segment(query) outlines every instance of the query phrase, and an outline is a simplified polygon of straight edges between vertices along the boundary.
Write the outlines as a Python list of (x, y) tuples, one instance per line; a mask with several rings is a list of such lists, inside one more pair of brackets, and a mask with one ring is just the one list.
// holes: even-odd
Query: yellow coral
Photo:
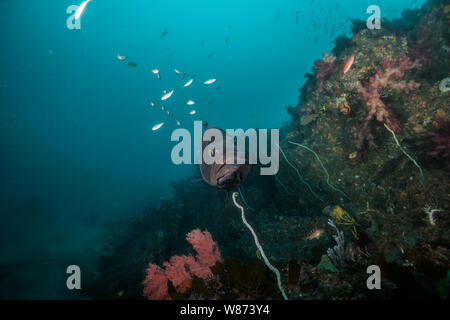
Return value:
[(354, 219), (342, 208), (338, 205), (336, 205), (332, 210), (330, 214), (335, 224), (345, 225), (352, 226), (353, 228), (352, 232), (355, 238), (358, 238), (356, 228), (356, 223)]

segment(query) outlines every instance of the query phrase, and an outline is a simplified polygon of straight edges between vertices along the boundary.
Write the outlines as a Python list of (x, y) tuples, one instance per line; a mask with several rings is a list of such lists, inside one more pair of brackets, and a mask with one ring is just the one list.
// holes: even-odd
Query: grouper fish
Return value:
[[(222, 162), (220, 163), (206, 164), (204, 160), (200, 165), (200, 169), (203, 180), (212, 186), (214, 186), (220, 189), (231, 190), (237, 188), (246, 179), (250, 172), (251, 168), (248, 159), (243, 151), (238, 151), (234, 139), (225, 133), (222, 129), (214, 128), (220, 130), (223, 136), (222, 143), (217, 144), (215, 148), (209, 148), (209, 152), (213, 157), (222, 155)], [(212, 129), (212, 127), (208, 127), (208, 125), (205, 121), (204, 126), (204, 131), (202, 137), (202, 158), (203, 156), (203, 152), (212, 141), (204, 141), (203, 138), (208, 129)], [(227, 140), (234, 144), (234, 154), (227, 154), (226, 147)], [(245, 159), (245, 164), (238, 164), (236, 159)], [(230, 163), (226, 163), (228, 161), (234, 160)]]

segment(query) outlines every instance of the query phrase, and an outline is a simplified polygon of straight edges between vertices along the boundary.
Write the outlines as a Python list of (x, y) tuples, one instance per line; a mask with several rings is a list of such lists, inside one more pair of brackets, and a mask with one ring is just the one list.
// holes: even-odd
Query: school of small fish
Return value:
[[(171, 99), (175, 94), (175, 89), (169, 90), (163, 90), (160, 99), (162, 101), (167, 101)], [(196, 75), (192, 75), (190, 79), (181, 86), (182, 88), (186, 88), (190, 87), (193, 83)], [(161, 72), (159, 68), (155, 68), (150, 71), (159, 78), (157, 79), (161, 79)], [(152, 131), (156, 131), (160, 129), (166, 122), (160, 122), (152, 127)], [(218, 81), (214, 77), (203, 82), (203, 85), (210, 85)], [(187, 73), (183, 72), (176, 68), (172, 70), (178, 75), (183, 75), (183, 79), (186, 74)], [(194, 100), (190, 99), (184, 102), (185, 105), (192, 106), (196, 104)], [(161, 106), (161, 110), (165, 112), (168, 116), (172, 114), (171, 110), (166, 110), (165, 106)], [(127, 56), (118, 55), (118, 60), (122, 61), (128, 58)], [(188, 112), (189, 115), (195, 115), (197, 112), (197, 110), (193, 109)], [(151, 101), (150, 104), (151, 107), (155, 107), (156, 105), (155, 101)], [(179, 120), (176, 120), (176, 125), (180, 127), (181, 123)], [(208, 104), (211, 105), (214, 101), (209, 101)]]
[[(171, 89), (170, 91), (166, 90), (162, 90), (162, 96), (160, 97), (160, 101), (164, 101), (166, 102), (174, 99), (172, 97), (176, 95), (175, 93), (175, 89)], [(128, 60), (127, 65), (129, 67), (137, 67), (137, 63), (130, 61), (129, 56), (121, 54), (117, 54), (117, 60), (122, 61)], [(150, 69), (152, 74), (158, 78), (156, 79), (162, 80), (161, 71), (159, 67)], [(194, 82), (194, 78), (198, 75), (194, 74), (191, 75), (189, 80), (182, 85), (181, 88), (187, 88), (191, 86)], [(177, 68), (172, 68), (173, 72), (178, 75), (183, 79), (190, 73), (184, 72)], [(163, 127), (166, 122), (162, 121), (152, 127), (152, 131), (156, 131)], [(216, 82), (218, 80), (215, 78), (210, 78), (203, 82), (203, 85), (210, 85)], [(174, 115), (171, 110), (168, 110), (165, 106), (161, 105), (159, 108), (167, 115)], [(196, 104), (195, 100), (189, 99), (184, 102), (185, 105), (192, 106)], [(166, 26), (159, 38), (162, 39), (167, 36), (169, 32)], [(157, 106), (155, 100), (149, 102), (149, 105), (153, 108)], [(81, 4), (83, 11), (87, 4), (91, 0), (87, 0)], [(195, 115), (197, 112), (197, 110), (193, 109), (188, 112), (189, 115)], [(208, 56), (209, 60), (215, 55), (215, 51), (212, 51)], [(181, 124), (180, 120), (176, 120), (175, 122), (177, 126), (180, 126)], [(214, 101), (210, 100), (207, 105), (212, 105)], [(225, 40), (226, 44), (230, 39), (228, 36)], [(231, 29), (232, 27), (229, 23), (227, 28)], [(206, 41), (204, 39), (202, 45), (205, 45)], [(220, 90), (220, 85), (215, 88)], [(165, 48), (165, 52), (168, 52), (168, 48)], [(169, 55), (173, 56), (174, 51)], [(231, 66), (232, 62), (229, 62), (229, 66)], [(80, 12), (82, 13), (82, 9)]]
[[(290, 13), (291, 17), (294, 17), (294, 21), (298, 25), (306, 18), (304, 15), (306, 11), (309, 16), (313, 16), (314, 18), (325, 17), (325, 24), (317, 23), (316, 19), (309, 25), (304, 26), (304, 33), (303, 41), (308, 45), (317, 44), (320, 39), (314, 35), (314, 31), (320, 31), (326, 34), (333, 34), (341, 32), (350, 23), (348, 19), (337, 19), (333, 21), (331, 18), (331, 14), (342, 8), (339, 3), (332, 7), (328, 5), (328, 0), (326, 0), (328, 8), (327, 12), (323, 7), (317, 7), (318, 0), (305, 0), (303, 6), (307, 6), (312, 8), (312, 10), (302, 10), (300, 7), (296, 8), (291, 8)], [(173, 89), (163, 91), (159, 101), (166, 101), (168, 109), (164, 106), (160, 106), (160, 110), (174, 118), (178, 111), (172, 108), (169, 102), (176, 103), (178, 101), (176, 97), (193, 85), (196, 74), (191, 74), (185, 70), (172, 67), (172, 71), (184, 82), (180, 86), (181, 90), (177, 89), (178, 85), (171, 84)], [(345, 74), (350, 71), (355, 61), (355, 55), (351, 54), (342, 66), (342, 73)], [(133, 68), (138, 66), (135, 62), (131, 61), (129, 55), (117, 54), (117, 59), (124, 62), (128, 67)], [(282, 20), (291, 19), (282, 12), (278, 11), (273, 14), (272, 23), (277, 24)], [(91, 0), (84, 0), (76, 11), (75, 15), (76, 19), (80, 18), (85, 10), (87, 5)], [(160, 69), (155, 67), (150, 71), (158, 80), (162, 80), (162, 73)], [(217, 78), (207, 78), (199, 84), (209, 86), (217, 82)], [(169, 36), (169, 31), (166, 25), (160, 35), (160, 41), (165, 41), (165, 38)], [(216, 55), (216, 50), (210, 50), (207, 56), (209, 60), (215, 59)], [(195, 99), (184, 100), (184, 104), (190, 106), (196, 105)], [(152, 127), (153, 132), (160, 129), (166, 122), (162, 122)], [(231, 44), (230, 35), (228, 32), (224, 37), (225, 44)], [(172, 57), (176, 51), (170, 51), (167, 47), (163, 50)], [(201, 46), (207, 46), (208, 41), (204, 38), (201, 42)], [(149, 103), (151, 107), (156, 107), (155, 99)], [(193, 115), (198, 112), (194, 109), (187, 113)], [(227, 24), (228, 31), (230, 32), (233, 27), (231, 24)], [(273, 40), (277, 40), (276, 35), (269, 35)], [(232, 66), (234, 62), (228, 61), (228, 67)], [(215, 100), (209, 100), (208, 105), (212, 105)], [(180, 120), (174, 120), (177, 125), (181, 125)], [(215, 88), (218, 90), (222, 87), (216, 84)], [(162, 70), (169, 77), (169, 72)], [(300, 35), (297, 31), (297, 39)]]
[[(164, 101), (166, 102), (174, 99), (170, 99), (175, 95), (175, 89), (169, 90), (163, 90), (159, 101)], [(130, 61), (129, 56), (117, 53), (117, 59), (120, 61), (129, 61), (125, 64), (129, 67), (137, 67), (137, 63)], [(194, 78), (198, 75), (195, 74), (191, 75), (189, 80), (182, 85), (181, 88), (189, 88), (194, 82)], [(160, 80), (162, 79), (161, 72), (160, 68), (152, 68), (150, 72)], [(173, 72), (178, 75), (184, 80), (188, 73), (184, 72), (177, 68), (172, 68)], [(163, 127), (166, 122), (165, 120), (154, 125), (151, 130), (156, 131)], [(159, 106), (160, 110), (164, 112), (167, 116), (174, 115), (171, 110), (168, 110), (164, 105)], [(203, 85), (210, 85), (216, 82), (218, 80), (215, 78), (210, 78), (203, 82)], [(190, 99), (184, 102), (185, 105), (192, 106), (196, 104), (194, 100)], [(168, 32), (167, 26), (161, 35), (161, 39), (167, 36)], [(157, 105), (155, 100), (149, 102), (149, 105), (154, 109)], [(197, 112), (197, 110), (193, 109), (188, 112), (189, 115), (195, 115)], [(83, 11), (87, 4), (90, 0), (84, 2), (80, 7), (82, 7)], [(181, 124), (180, 120), (176, 120), (175, 122), (177, 126), (180, 126)], [(209, 54), (210, 60), (215, 53), (214, 51)], [(211, 105), (214, 101), (210, 100), (207, 105)], [(231, 29), (231, 24), (227, 26)], [(229, 38), (225, 41), (228, 42)], [(219, 89), (221, 87), (215, 87)], [(167, 53), (167, 48), (165, 50)], [(82, 13), (82, 9), (80, 12)]]

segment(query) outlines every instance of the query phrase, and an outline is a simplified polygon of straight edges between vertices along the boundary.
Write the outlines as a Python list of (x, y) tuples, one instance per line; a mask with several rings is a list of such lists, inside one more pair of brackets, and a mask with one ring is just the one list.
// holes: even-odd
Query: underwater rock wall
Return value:
[[(332, 219), (346, 231), (346, 239), (351, 239), (359, 248), (366, 247), (370, 257), (365, 259), (371, 263), (382, 261), (406, 267), (419, 278), (418, 263), (425, 263), (427, 267), (440, 269), (439, 275), (427, 275), (445, 278), (447, 270), (449, 237), (447, 231), (449, 226), (448, 175), (449, 163), (447, 153), (449, 95), (445, 90), (440, 90), (441, 80), (448, 76), (450, 61), (448, 49), (448, 7), (442, 2), (427, 5), (416, 12), (406, 12), (403, 18), (392, 23), (385, 21), (381, 30), (360, 29), (351, 39), (342, 40), (347, 45), (334, 48), (335, 57), (324, 54), (324, 60), (333, 61), (333, 68), (325, 80), (319, 68), (301, 90), (301, 97), (297, 107), (287, 109), (293, 117), (291, 130), (281, 144), (289, 158), (302, 173), (303, 178), (322, 201), (322, 207), (340, 205), (352, 218), (338, 222), (331, 214)], [(326, 184), (326, 175), (320, 163), (311, 152), (289, 142), (301, 143), (316, 152), (329, 174), (329, 181), (345, 193), (347, 198)], [(279, 177), (282, 181), (284, 172), (287, 187), (293, 188), (294, 182), (283, 168)], [(355, 55), (353, 65), (344, 75), (343, 68), (351, 55)], [(432, 219), (429, 213), (434, 209), (435, 215)], [(308, 188), (303, 188), (302, 194), (308, 193)], [(410, 29), (411, 20), (417, 23)]]

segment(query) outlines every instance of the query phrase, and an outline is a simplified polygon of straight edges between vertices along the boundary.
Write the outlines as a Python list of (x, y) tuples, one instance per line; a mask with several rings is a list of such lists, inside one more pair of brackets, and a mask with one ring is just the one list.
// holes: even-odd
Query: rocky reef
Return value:
[[(298, 105), (286, 107), (292, 118), (291, 123), (281, 129), (280, 147), (284, 155), (280, 160), (280, 172), (275, 176), (259, 176), (255, 169), (240, 190), (240, 201), (245, 207), (248, 220), (252, 223), (271, 262), (277, 266), (283, 276), (282, 282), (290, 299), (389, 299), (398, 298), (421, 299), (447, 299), (449, 290), (450, 226), (448, 179), (449, 167), (449, 91), (442, 89), (441, 81), (448, 77), (450, 63), (448, 27), (450, 8), (444, 1), (430, 1), (420, 9), (406, 11), (397, 21), (383, 21), (381, 30), (368, 30), (362, 22), (354, 21), (352, 38), (338, 37), (334, 50), (315, 63), (305, 85), (301, 88)], [(265, 266), (249, 232), (243, 225), (239, 213), (226, 193), (192, 181), (200, 177), (197, 167), (190, 178), (173, 184), (173, 198), (161, 201), (160, 208), (147, 210), (133, 219), (110, 222), (110, 241), (106, 242), (98, 273), (92, 275), (88, 292), (94, 298), (143, 299), (143, 281), (148, 263), (161, 264), (173, 255), (192, 251), (185, 239), (186, 234), (196, 228), (207, 229), (219, 246), (223, 259), (211, 268), (216, 280), (206, 283), (196, 277), (181, 296), (169, 286), (170, 298), (211, 299), (281, 299), (275, 277)], [(371, 265), (379, 265), (382, 275), (381, 290), (368, 290), (366, 268)]]

